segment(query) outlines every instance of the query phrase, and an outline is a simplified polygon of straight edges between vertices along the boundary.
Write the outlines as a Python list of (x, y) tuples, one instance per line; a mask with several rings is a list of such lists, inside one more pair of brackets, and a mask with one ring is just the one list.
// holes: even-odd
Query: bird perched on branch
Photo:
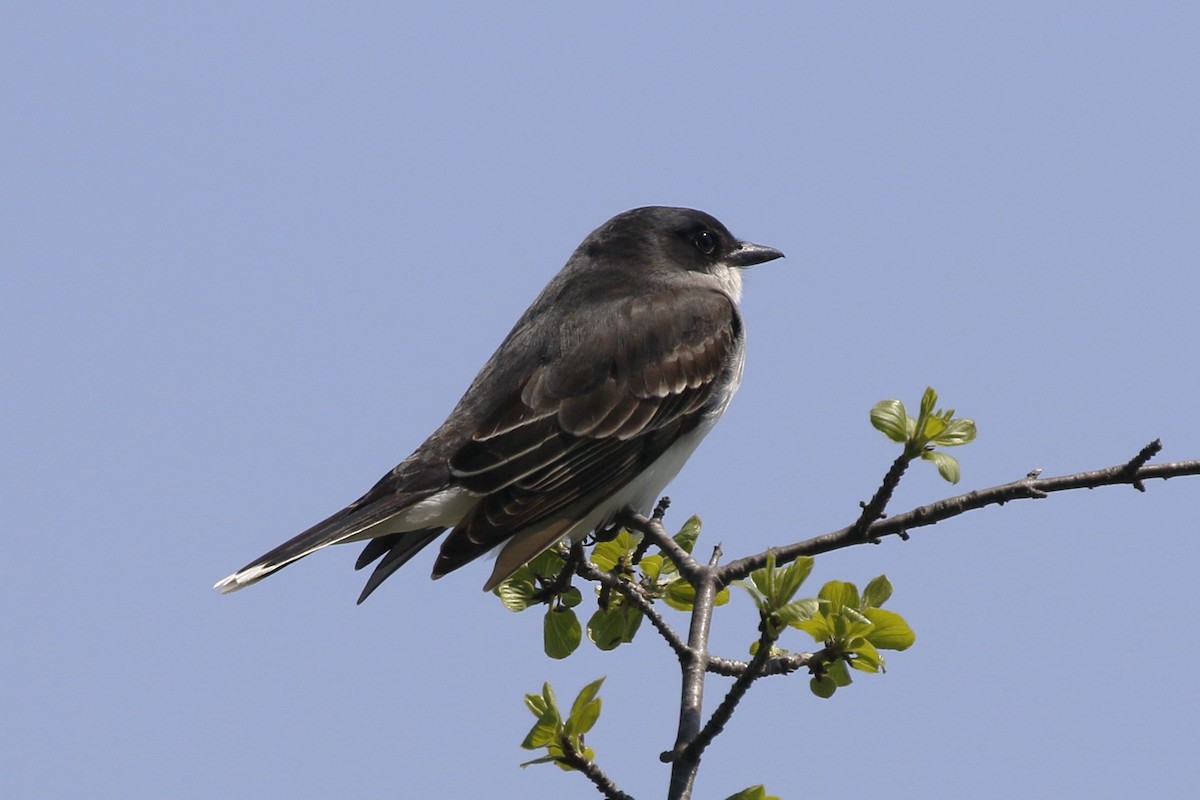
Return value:
[(703, 211), (647, 206), (617, 215), (589, 235), (515, 325), (446, 420), (424, 443), (358, 500), (215, 584), (222, 593), (236, 591), (328, 545), (365, 541), (356, 570), (379, 560), (358, 601), (449, 528), (433, 568), (436, 579), (499, 547), (494, 568), (483, 589), (490, 590), (538, 554), (564, 539), (578, 541), (625, 509), (646, 513), (726, 408), (743, 375), (744, 331), (737, 305), (742, 289), (741, 269), (782, 257), (780, 250), (735, 239), (723, 224)]

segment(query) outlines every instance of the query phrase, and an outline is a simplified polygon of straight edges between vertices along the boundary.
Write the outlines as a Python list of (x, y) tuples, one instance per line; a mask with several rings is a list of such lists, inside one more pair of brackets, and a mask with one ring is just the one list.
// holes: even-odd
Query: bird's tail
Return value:
[(232, 592), (257, 582), (290, 564), (316, 551), (335, 544), (369, 540), (355, 568), (360, 568), (384, 555), (369, 581), (360, 602), (386, 578), (458, 520), (475, 500), (459, 491), (406, 493), (373, 490), (364, 497), (248, 564), (214, 585), (222, 593)]
[(345, 541), (358, 531), (345, 531), (347, 519), (353, 511), (353, 507), (344, 509), (263, 555), (216, 583), (213, 587), (223, 594), (233, 592), (257, 582), (290, 564), (324, 547)]
[(441, 527), (390, 534), (373, 539), (367, 543), (355, 564), (355, 570), (361, 569), (382, 556), (382, 560), (374, 569), (357, 601), (359, 605), (387, 578), (400, 568), (418, 552), (442, 534), (446, 529)]

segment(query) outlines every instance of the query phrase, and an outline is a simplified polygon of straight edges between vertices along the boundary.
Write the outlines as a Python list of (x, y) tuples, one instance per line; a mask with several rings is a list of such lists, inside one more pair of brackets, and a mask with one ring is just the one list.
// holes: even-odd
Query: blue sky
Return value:
[[(729, 411), (671, 488), (673, 525), (696, 512), (730, 558), (848, 525), (896, 453), (866, 422), (870, 405), (889, 396), (914, 404), (926, 384), (979, 426), (979, 442), (960, 451), (964, 490), (1009, 481), (1036, 467), (1054, 475), (1119, 463), (1162, 436), (1165, 460), (1200, 457), (1196, 357), (1200, 238), (1200, 8), (1191, 3), (617, 4), (181, 4), (9, 3), (0, 14), (0, 342), (3, 519), (0, 792), (5, 798), (590, 796), (583, 779), (548, 767), (517, 769), (529, 718), (520, 698), (550, 679), (564, 696), (603, 674), (605, 712), (590, 739), (604, 768), (634, 796), (662, 797), (667, 773), (655, 757), (673, 738), (678, 676), (673, 657), (647, 630), (631, 648), (551, 662), (540, 654), (540, 618), (510, 613), (481, 591), (486, 564), (431, 582), (425, 553), (359, 608), (354, 549), (332, 549), (230, 598), (211, 591), (212, 582), (358, 496), (437, 425), (516, 318), (586, 233), (620, 210), (644, 204), (683, 204), (711, 211), (740, 236), (783, 249), (789, 257), (749, 273), (743, 306), (750, 338), (745, 384)], [(889, 574), (918, 644), (828, 702), (811, 697), (802, 678), (758, 685), (705, 759), (696, 796), (719, 798), (758, 781), (785, 798), (850, 791), (890, 797), (1193, 796), (1198, 735), (1194, 478), (1011, 505), (819, 559), (811, 584)], [(738, 597), (716, 620), (714, 649), (738, 657), (755, 636), (751, 603)], [(927, 467), (905, 479), (894, 512), (953, 492)]]

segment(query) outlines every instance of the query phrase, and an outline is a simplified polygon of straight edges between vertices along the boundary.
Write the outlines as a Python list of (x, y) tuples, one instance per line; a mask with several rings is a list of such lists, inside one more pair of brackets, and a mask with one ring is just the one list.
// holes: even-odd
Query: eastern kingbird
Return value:
[(645, 514), (726, 408), (742, 377), (745, 332), (737, 306), (742, 291), (741, 269), (784, 256), (778, 249), (737, 240), (720, 221), (699, 210), (646, 206), (617, 215), (588, 236), (524, 314), (479, 373), (446, 421), (414, 452), (357, 501), (215, 584), (222, 593), (238, 590), (327, 545), (367, 541), (354, 567), (358, 570), (380, 558), (358, 601), (449, 528), (431, 575), (436, 579), (503, 545), (484, 590), (490, 590), (544, 550), (565, 539), (580, 540), (626, 508)]

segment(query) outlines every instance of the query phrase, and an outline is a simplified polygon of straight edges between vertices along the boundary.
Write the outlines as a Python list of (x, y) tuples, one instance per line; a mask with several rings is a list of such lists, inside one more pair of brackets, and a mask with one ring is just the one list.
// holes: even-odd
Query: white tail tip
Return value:
[(259, 565), (232, 574), (217, 582), (213, 587), (222, 594), (227, 594), (241, 589), (265, 577), (279, 567), (269, 568), (265, 565)]

